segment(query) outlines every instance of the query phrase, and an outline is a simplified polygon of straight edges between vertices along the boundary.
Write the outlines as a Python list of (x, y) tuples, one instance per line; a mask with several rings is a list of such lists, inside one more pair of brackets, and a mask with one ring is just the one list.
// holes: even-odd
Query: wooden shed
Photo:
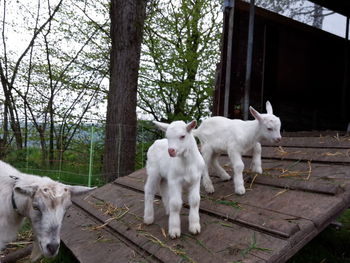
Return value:
[(349, 28), (350, 2), (338, 0), (319, 0), (314, 2), (326, 7), (333, 9), (346, 17), (346, 27), (344, 38), (258, 7), (250, 8), (249, 3), (231, 0), (224, 11), (224, 25), (222, 38), (221, 61), (218, 67), (218, 75), (215, 92), (213, 115), (222, 115), (232, 118), (247, 118), (249, 104), (264, 112), (264, 101), (270, 100), (278, 116), (283, 120), (281, 129), (289, 131), (310, 130), (345, 130), (350, 120), (349, 43)]

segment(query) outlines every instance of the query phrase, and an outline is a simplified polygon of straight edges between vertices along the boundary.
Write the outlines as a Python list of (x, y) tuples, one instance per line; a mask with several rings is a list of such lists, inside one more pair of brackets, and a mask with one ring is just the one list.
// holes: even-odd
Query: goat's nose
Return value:
[(171, 148), (168, 148), (168, 152), (171, 157), (175, 157), (176, 156), (176, 152), (175, 149)]
[(276, 144), (277, 143), (281, 141), (281, 137), (277, 137), (275, 140)]
[(59, 247), (59, 243), (50, 243), (47, 245), (47, 249), (51, 255), (54, 255), (57, 251)]

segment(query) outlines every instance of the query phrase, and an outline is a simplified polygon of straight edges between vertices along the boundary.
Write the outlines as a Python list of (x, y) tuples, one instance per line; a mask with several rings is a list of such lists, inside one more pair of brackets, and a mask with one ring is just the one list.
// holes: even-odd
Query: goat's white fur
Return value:
[(190, 206), (189, 221), (189, 231), (194, 234), (200, 233), (200, 220), (199, 216), (200, 194), (200, 180), (205, 171), (205, 164), (191, 131), (196, 125), (196, 121), (186, 124), (182, 121), (175, 121), (169, 124), (154, 122), (157, 127), (166, 132), (166, 139), (156, 140), (149, 149), (147, 155), (147, 163), (146, 167), (148, 176), (145, 186), (145, 200), (144, 223), (148, 224), (152, 224), (154, 220), (154, 209), (153, 205), (154, 197), (158, 187), (165, 208), (166, 214), (169, 214), (169, 237), (174, 238), (181, 236), (180, 216), (180, 212), (182, 205), (182, 191), (184, 187), (188, 187), (188, 201)]
[(234, 173), (234, 178), (235, 194), (243, 195), (245, 192), (243, 177), (244, 164), (242, 160), (242, 155), (253, 149), (253, 154), (251, 168), (253, 172), (262, 173), (261, 160), (261, 146), (260, 141), (266, 139), (275, 142), (280, 141), (281, 137), (280, 131), (281, 123), (279, 118), (274, 115), (271, 104), (267, 100), (266, 105), (267, 114), (261, 114), (252, 107), (250, 107), (250, 111), (256, 120), (246, 121), (235, 119), (230, 119), (223, 117), (212, 117), (204, 120), (197, 130), (192, 131), (194, 135), (199, 138), (201, 145), (201, 151), (207, 167), (205, 175), (203, 177), (203, 184), (207, 193), (214, 193), (214, 188), (208, 172), (211, 165), (221, 179), (226, 180), (230, 179), (230, 175), (220, 166), (218, 159), (221, 154), (227, 153), (230, 159)]
[[(7, 163), (0, 161), (0, 198), (1, 202), (0, 209), (0, 250), (4, 249), (6, 244), (16, 239), (17, 234), (24, 219), (26, 217), (30, 220), (35, 237), (34, 238), (33, 249), (30, 260), (35, 261), (43, 255), (46, 257), (52, 257), (56, 255), (58, 251), (60, 240), (59, 236), (63, 218), (66, 210), (71, 203), (71, 195), (84, 193), (91, 190), (91, 188), (80, 186), (71, 186), (62, 184), (54, 181), (47, 177), (41, 177), (22, 173)], [(12, 192), (17, 208), (18, 209), (14, 209), (12, 202)]]

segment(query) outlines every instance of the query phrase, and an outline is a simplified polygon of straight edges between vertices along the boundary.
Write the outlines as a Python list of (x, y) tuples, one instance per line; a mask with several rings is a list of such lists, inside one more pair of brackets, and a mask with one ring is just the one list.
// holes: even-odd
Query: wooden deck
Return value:
[[(214, 179), (216, 192), (212, 195), (206, 195), (203, 191), (200, 209), (202, 232), (195, 236), (188, 233), (188, 207), (185, 203), (182, 213), (182, 237), (172, 241), (167, 235), (168, 219), (159, 200), (155, 204), (155, 223), (149, 227), (142, 224), (143, 210), (143, 187), (146, 176), (145, 170), (139, 170), (128, 176), (119, 179), (96, 190), (89, 196), (75, 199), (72, 207), (67, 213), (62, 233), (62, 240), (79, 260), (84, 263), (101, 262), (187, 262), (285, 262), (326, 227), (350, 205), (350, 137), (285, 137), (278, 146), (266, 144), (263, 148), (263, 164), (264, 174), (257, 176), (247, 171), (245, 175), (247, 192), (243, 197), (233, 194), (232, 182), (222, 182), (218, 178)], [(222, 157), (222, 162), (229, 171), (228, 157)], [(245, 162), (249, 168), (250, 157), (246, 155)]]

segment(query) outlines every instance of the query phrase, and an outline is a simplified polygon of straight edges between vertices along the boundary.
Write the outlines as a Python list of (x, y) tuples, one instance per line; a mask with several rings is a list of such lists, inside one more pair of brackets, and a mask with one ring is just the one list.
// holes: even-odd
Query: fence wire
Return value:
[[(2, 123), (0, 123), (0, 158), (23, 172), (43, 176), (47, 176), (55, 180), (68, 184), (75, 184), (91, 186), (99, 186), (105, 183), (106, 174), (103, 174), (103, 160), (106, 124), (102, 122), (85, 122), (69, 130), (69, 128), (63, 129), (62, 124), (55, 124), (53, 132), (48, 132), (48, 128), (44, 133), (36, 126), (29, 123), (25, 128), (21, 128), (22, 145), (19, 147), (14, 132), (10, 129), (6, 132)], [(136, 151), (135, 170), (144, 167), (146, 159), (146, 152), (155, 139), (159, 138), (162, 134), (155, 130), (149, 121), (138, 121), (136, 129)], [(125, 141), (128, 138), (123, 133), (119, 133), (117, 140)], [(122, 131), (125, 127), (120, 124), (113, 124), (118, 126)], [(119, 157), (123, 150), (119, 147), (117, 150)]]

